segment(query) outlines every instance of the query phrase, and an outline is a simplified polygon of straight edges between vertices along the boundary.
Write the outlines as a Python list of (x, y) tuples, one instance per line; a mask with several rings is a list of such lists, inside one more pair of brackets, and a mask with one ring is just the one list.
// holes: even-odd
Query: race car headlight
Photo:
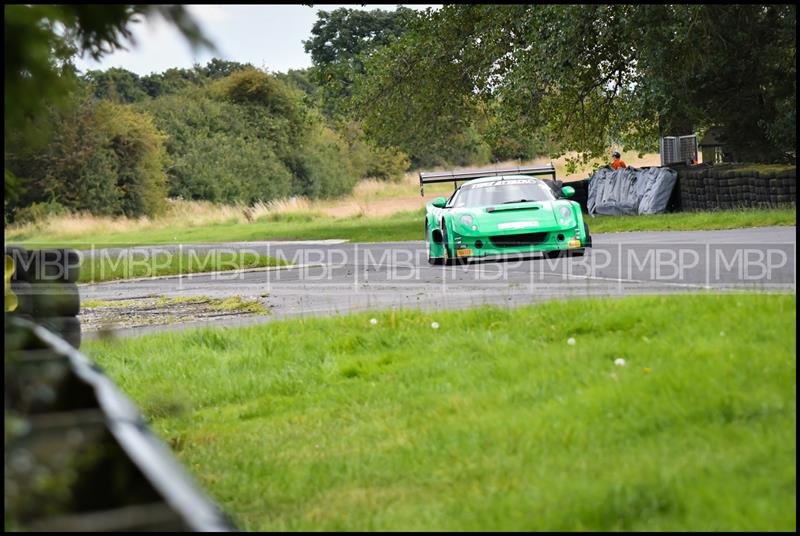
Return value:
[(468, 227), (472, 226), (474, 221), (472, 216), (467, 214), (461, 216), (460, 220), (462, 224)]
[(570, 217), (572, 212), (569, 207), (565, 206), (561, 206), (559, 210), (560, 210), (560, 213), (563, 218), (568, 218)]

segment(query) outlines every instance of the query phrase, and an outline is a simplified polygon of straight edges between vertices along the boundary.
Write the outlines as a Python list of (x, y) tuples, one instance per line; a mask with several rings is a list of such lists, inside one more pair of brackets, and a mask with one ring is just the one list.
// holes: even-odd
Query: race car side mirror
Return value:
[(443, 208), (446, 206), (447, 202), (446, 198), (442, 197), (436, 197), (432, 202), (432, 206), (436, 207), (437, 208)]
[(561, 188), (561, 191), (564, 197), (571, 197), (575, 194), (575, 190), (573, 187), (569, 186), (565, 186)]

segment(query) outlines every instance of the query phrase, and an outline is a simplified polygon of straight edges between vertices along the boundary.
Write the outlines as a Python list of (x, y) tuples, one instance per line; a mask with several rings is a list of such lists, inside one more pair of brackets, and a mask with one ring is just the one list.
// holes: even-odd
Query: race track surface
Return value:
[[(234, 255), (243, 252), (256, 252), (282, 258), (295, 266), (287, 268), (223, 274), (206, 274), (81, 285), (81, 299), (115, 300), (140, 298), (148, 296), (256, 297), (272, 309), (270, 315), (227, 315), (205, 320), (118, 330), (119, 335), (188, 327), (243, 325), (290, 317), (331, 315), (393, 308), (452, 309), (487, 304), (513, 307), (542, 300), (684, 292), (723, 292), (737, 291), (796, 292), (795, 226), (714, 231), (594, 234), (594, 245), (584, 257), (547, 260), (540, 255), (481, 260), (455, 266), (429, 266), (423, 242), (358, 244), (336, 241), (300, 242), (260, 242), (131, 248), (144, 256), (157, 251), (192, 252), (200, 258), (210, 254)], [(102, 250), (83, 252), (88, 255), (119, 255), (131, 250)]]

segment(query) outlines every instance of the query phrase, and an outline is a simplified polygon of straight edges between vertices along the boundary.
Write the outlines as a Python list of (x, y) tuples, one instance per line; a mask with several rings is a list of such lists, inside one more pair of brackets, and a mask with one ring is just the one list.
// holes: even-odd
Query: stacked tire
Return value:
[(571, 200), (579, 203), (583, 212), (588, 213), (587, 205), (588, 199), (588, 189), (589, 179), (582, 179), (584, 180), (574, 181), (565, 184), (575, 188), (575, 193), (571, 199)]
[(749, 208), (766, 208), (792, 205), (796, 203), (796, 167), (777, 171), (766, 171), (748, 170), (740, 165), (723, 164), (714, 166), (701, 166), (697, 169), (680, 169), (678, 184), (681, 209), (685, 211)]
[(77, 284), (80, 268), (80, 256), (76, 250), (62, 248), (52, 249), (27, 250), (20, 247), (11, 246), (5, 248), (5, 254), (14, 260), (14, 272), (11, 278), (11, 290), (17, 296), (18, 304), (12, 314), (25, 318), (43, 326), (65, 340), (76, 348), (80, 348), (81, 336), (81, 329), (78, 317), (80, 310), (80, 298)]
[(784, 206), (795, 202), (796, 190), (796, 171), (788, 170), (775, 172), (768, 174), (769, 194), (769, 201), (771, 206)]

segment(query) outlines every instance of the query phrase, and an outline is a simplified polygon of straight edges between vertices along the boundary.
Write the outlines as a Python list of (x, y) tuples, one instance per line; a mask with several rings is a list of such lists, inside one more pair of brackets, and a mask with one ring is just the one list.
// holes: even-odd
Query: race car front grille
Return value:
[(548, 232), (540, 232), (538, 233), (530, 233), (507, 235), (490, 236), (490, 239), (493, 244), (498, 247), (515, 247), (535, 245), (540, 244), (546, 241), (548, 236)]

